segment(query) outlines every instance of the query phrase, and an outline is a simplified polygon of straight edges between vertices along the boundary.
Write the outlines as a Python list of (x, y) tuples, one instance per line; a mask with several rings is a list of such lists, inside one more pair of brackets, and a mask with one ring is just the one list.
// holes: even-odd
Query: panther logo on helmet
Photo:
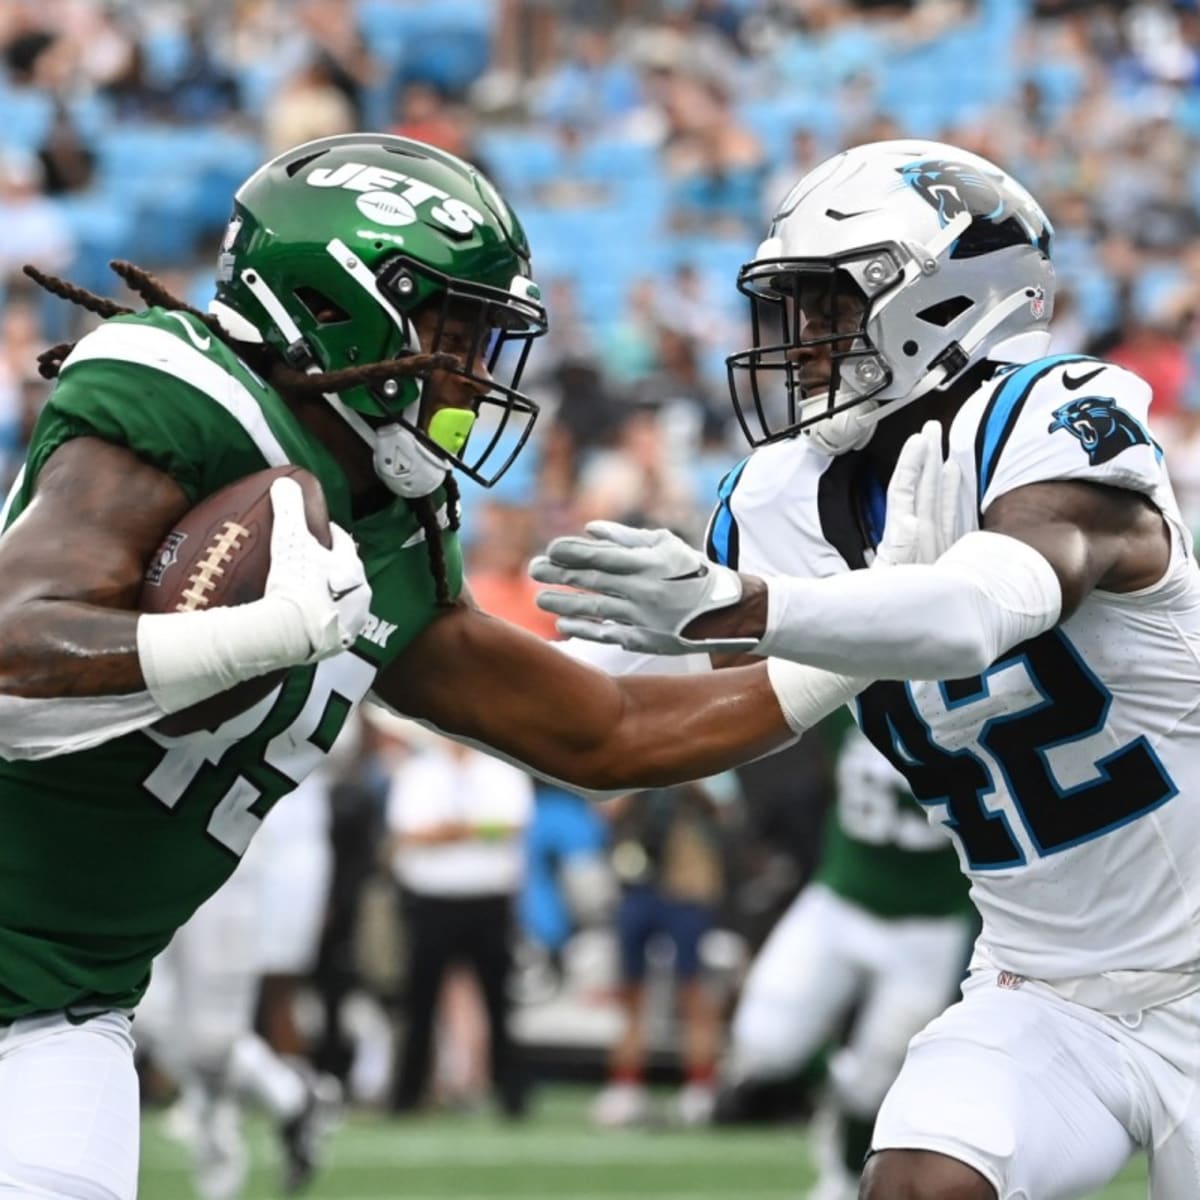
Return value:
[(996, 184), (967, 164), (938, 159), (914, 161), (896, 169), (906, 184), (911, 187), (938, 212), (940, 226), (945, 227), (950, 220), (964, 212), (989, 220), (999, 220), (1005, 209), (1005, 200)]
[(1090, 464), (1097, 465), (1108, 461), (1135, 445), (1151, 445), (1160, 456), (1161, 451), (1142, 425), (1116, 403), (1114, 398), (1102, 396), (1086, 396), (1071, 401), (1055, 410), (1047, 432), (1065, 430), (1078, 440), (1088, 455)]

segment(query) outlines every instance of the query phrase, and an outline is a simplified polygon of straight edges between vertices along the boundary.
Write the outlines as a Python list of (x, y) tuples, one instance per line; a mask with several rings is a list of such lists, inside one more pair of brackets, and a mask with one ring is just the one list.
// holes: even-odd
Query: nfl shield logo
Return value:
[(1000, 971), (997, 977), (996, 983), (999, 988), (1010, 990), (1015, 990), (1020, 988), (1025, 981), (1025, 977), (1015, 973), (1007, 971)]
[(145, 583), (155, 586), (160, 586), (164, 575), (168, 568), (177, 561), (179, 547), (186, 538), (186, 534), (174, 530), (163, 542), (148, 565), (145, 575)]

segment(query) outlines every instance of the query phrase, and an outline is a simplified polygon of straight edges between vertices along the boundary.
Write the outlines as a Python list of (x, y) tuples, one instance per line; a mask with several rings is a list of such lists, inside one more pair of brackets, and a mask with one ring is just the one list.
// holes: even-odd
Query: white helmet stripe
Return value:
[(265, 310), (271, 320), (290, 344), (303, 339), (301, 331), (282, 303), (257, 270), (246, 269), (241, 272), (241, 279)]
[(334, 238), (327, 245), (326, 249), (342, 269), (354, 279), (356, 283), (369, 293), (391, 318), (405, 336), (409, 347), (415, 350), (419, 348), (419, 340), (412, 322), (391, 303), (380, 291), (374, 274), (350, 249), (340, 238)]

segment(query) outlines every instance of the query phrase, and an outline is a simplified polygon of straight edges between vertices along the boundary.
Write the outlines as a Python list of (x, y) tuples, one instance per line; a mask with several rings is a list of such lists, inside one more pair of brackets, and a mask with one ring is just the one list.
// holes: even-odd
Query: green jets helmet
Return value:
[[(218, 260), (216, 297), (210, 309), (234, 338), (268, 346), (291, 366), (312, 373), (326, 373), (397, 359), (416, 352), (438, 353), (447, 314), (470, 312), (475, 341), (460, 371), (477, 385), (471, 409), (441, 408), (421, 431), (416, 417), (425, 379), (421, 376), (383, 377), (326, 393), (328, 401), (370, 443), (379, 430), (404, 426), (448, 462), (487, 487), (501, 476), (525, 444), (538, 406), (518, 389), (532, 340), (546, 330), (546, 316), (530, 274), (529, 247), (517, 217), (492, 184), (465, 161), (416, 140), (373, 133), (355, 133), (312, 141), (283, 153), (264, 165), (238, 189)], [(420, 346), (412, 316), (425, 306), (437, 306), (434, 344)], [(474, 427), (476, 435), (470, 455), (465, 446)], [(471, 372), (476, 363), (485, 365), (487, 374)], [(487, 415), (487, 433), (475, 421)]]

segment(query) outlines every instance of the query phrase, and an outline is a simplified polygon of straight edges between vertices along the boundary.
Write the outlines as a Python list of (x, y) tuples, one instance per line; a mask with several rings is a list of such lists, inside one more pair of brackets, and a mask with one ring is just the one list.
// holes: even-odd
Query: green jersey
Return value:
[(822, 859), (815, 878), (849, 901), (885, 918), (949, 916), (969, 912), (968, 888), (951, 841), (941, 827), (933, 826), (911, 793), (903, 776), (876, 750), (846, 714), (836, 714), (829, 723), (839, 741), (835, 776), (836, 802), (827, 820)]
[[(78, 342), (37, 424), (23, 471), (10, 495), (7, 522), (15, 520), (31, 499), (38, 472), (56, 447), (77, 436), (93, 436), (124, 445), (174, 477), (194, 503), (250, 472), (291, 462), (312, 471), (324, 488), (332, 519), (354, 534), (373, 591), (372, 616), (352, 649), (315, 665), (293, 668), (274, 692), (218, 729), (171, 739), (149, 728), (80, 752), (37, 761), (0, 761), (0, 1021), (67, 1007), (133, 1008), (148, 982), (151, 962), (179, 927), (231, 874), (265, 814), (323, 759), (351, 710), (366, 696), (377, 676), (433, 618), (437, 610), (424, 533), (402, 499), (355, 521), (345, 476), (330, 453), (296, 420), (281, 397), (192, 316), (153, 309), (108, 321)], [(443, 530), (450, 593), (461, 589), (462, 567), (456, 536)]]

